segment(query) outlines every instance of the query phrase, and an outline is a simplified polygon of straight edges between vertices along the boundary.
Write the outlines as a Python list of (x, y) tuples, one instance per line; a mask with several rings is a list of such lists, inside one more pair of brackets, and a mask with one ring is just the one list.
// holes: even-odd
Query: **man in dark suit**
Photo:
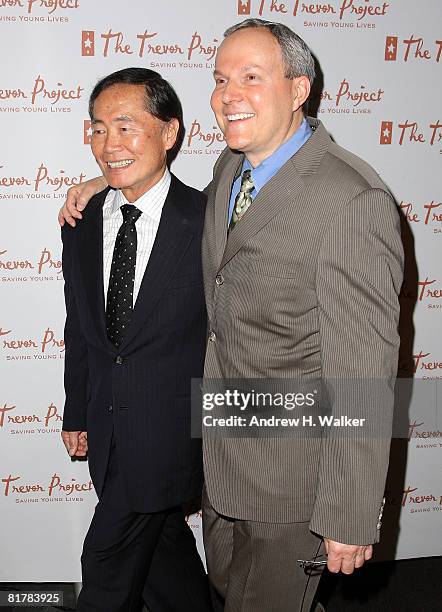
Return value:
[(85, 542), (82, 557), (83, 586), (77, 606), (81, 612), (134, 612), (140, 609), (143, 588), (151, 612), (210, 610), (208, 589), (202, 564), (181, 506), (199, 495), (202, 487), (201, 444), (190, 436), (190, 379), (202, 375), (205, 345), (206, 323), (201, 264), (201, 241), (205, 202), (203, 194), (184, 185), (168, 171), (168, 162), (176, 152), (183, 134), (181, 105), (172, 87), (154, 71), (138, 68), (122, 70), (102, 79), (91, 93), (92, 151), (110, 187), (93, 197), (80, 227), (75, 231), (67, 225), (62, 229), (66, 308), (65, 405), (62, 437), (70, 456), (88, 456), (91, 476), (99, 499)]

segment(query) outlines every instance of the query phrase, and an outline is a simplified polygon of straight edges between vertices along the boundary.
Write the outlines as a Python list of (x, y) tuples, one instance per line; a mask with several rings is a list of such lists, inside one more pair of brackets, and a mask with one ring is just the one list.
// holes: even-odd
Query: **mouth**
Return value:
[(237, 114), (232, 114), (226, 115), (226, 117), (229, 122), (233, 122), (241, 120), (249, 119), (255, 116), (255, 114), (253, 113), (235, 113)]
[(111, 161), (106, 162), (107, 166), (111, 169), (123, 168), (129, 166), (135, 161), (131, 159), (125, 159), (127, 160)]

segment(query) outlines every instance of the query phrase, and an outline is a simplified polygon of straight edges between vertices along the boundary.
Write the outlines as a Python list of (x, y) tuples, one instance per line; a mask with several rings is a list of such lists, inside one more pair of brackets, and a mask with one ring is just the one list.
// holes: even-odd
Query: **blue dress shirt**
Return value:
[(305, 143), (311, 135), (312, 130), (305, 117), (300, 126), (292, 137), (278, 148), (273, 154), (259, 164), (256, 168), (252, 168), (250, 163), (245, 156), (240, 176), (234, 182), (232, 188), (228, 216), (228, 221), (230, 222), (233, 210), (235, 199), (240, 190), (243, 170), (250, 169), (254, 186), (251, 196), (255, 198), (261, 189), (280, 169)]

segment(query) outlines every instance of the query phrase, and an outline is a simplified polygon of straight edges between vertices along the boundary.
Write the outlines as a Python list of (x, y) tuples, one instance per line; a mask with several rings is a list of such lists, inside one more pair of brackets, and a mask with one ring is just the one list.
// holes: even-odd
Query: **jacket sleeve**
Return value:
[(316, 499), (310, 525), (311, 530), (327, 538), (346, 544), (370, 544), (378, 541), (382, 511), (382, 501), (388, 464), (394, 401), (394, 383), (397, 371), (399, 342), (398, 330), (399, 310), (398, 296), (403, 278), (403, 255), (398, 215), (394, 201), (383, 189), (367, 189), (351, 201), (343, 212), (332, 222), (321, 246), (317, 275), (317, 290), (323, 378), (328, 394), (328, 408), (333, 416), (366, 419), (361, 427), (329, 427), (323, 437)]
[(65, 352), (65, 368), (64, 373), (65, 401), (63, 421), (63, 431), (86, 431), (86, 417), (89, 388), (87, 346), (82, 333), (78, 313), (78, 307), (72, 280), (72, 263), (75, 256), (74, 249), (74, 239), (73, 232), (78, 231), (65, 225), (62, 229), (63, 252), (62, 257), (62, 265), (65, 284), (64, 288), (66, 312), (66, 320), (64, 330)]

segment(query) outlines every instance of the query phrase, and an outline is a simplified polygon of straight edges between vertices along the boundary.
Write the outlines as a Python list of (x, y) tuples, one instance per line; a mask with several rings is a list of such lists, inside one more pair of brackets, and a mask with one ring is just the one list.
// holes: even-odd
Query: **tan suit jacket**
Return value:
[[(233, 518), (276, 523), (310, 521), (311, 531), (343, 543), (364, 544), (378, 541), (384, 487), (388, 461), (393, 403), (393, 382), (397, 369), (399, 339), (397, 329), (399, 313), (398, 296), (402, 281), (403, 257), (397, 209), (390, 193), (370, 165), (333, 143), (320, 121), (308, 118), (315, 133), (263, 188), (233, 231), (227, 234), (228, 207), (232, 184), (241, 167), (244, 155), (225, 149), (215, 166), (213, 180), (208, 189), (208, 202), (203, 240), (203, 264), (209, 325), (205, 377), (230, 379), (259, 378), (320, 380), (333, 386), (329, 407), (334, 415), (361, 415), (382, 421), (382, 432), (352, 436), (236, 438), (206, 436), (203, 440), (205, 476), (208, 496), (216, 512)], [(375, 382), (380, 401), (362, 392), (349, 392), (346, 384), (332, 383), (350, 379)]]

